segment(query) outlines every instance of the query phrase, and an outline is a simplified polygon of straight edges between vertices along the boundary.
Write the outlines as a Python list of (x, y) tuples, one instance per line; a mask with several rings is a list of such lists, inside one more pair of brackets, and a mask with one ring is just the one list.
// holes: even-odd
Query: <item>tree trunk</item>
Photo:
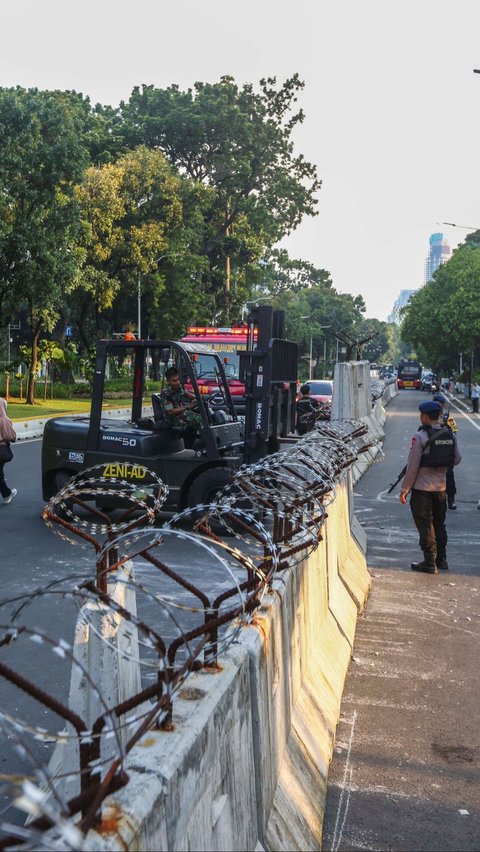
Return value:
[(26, 404), (31, 405), (35, 405), (35, 383), (38, 355), (38, 346), (39, 331), (32, 336), (32, 354), (26, 393)]

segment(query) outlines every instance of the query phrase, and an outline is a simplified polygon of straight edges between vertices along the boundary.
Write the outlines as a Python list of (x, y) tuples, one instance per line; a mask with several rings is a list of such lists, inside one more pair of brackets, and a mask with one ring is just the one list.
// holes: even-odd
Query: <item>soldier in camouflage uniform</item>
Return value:
[(189, 393), (182, 387), (178, 371), (175, 367), (170, 367), (165, 374), (167, 385), (160, 395), (166, 418), (170, 425), (184, 427), (182, 428), (198, 431), (202, 425), (202, 420), (199, 414), (192, 410), (196, 404), (196, 400), (193, 394)]

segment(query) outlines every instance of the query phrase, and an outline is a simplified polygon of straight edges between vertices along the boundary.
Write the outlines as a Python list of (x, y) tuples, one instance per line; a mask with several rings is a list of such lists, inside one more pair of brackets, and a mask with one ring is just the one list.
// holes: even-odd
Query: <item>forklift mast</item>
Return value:
[[(248, 318), (248, 336), (247, 351), (240, 351), (240, 380), (244, 382), (246, 391), (245, 440), (245, 462), (251, 463), (279, 449), (280, 439), (294, 433), (295, 427), (297, 383), (298, 347), (294, 342), (285, 339), (285, 311), (275, 310), (270, 306), (260, 306), (252, 309)], [(258, 328), (258, 337), (254, 348), (254, 328)]]

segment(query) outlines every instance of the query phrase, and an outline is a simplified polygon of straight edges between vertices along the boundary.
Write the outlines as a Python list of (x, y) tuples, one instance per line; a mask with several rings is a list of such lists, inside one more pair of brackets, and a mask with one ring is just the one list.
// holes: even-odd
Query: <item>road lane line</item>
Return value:
[(471, 418), (468, 413), (459, 407), (457, 401), (453, 399), (450, 399), (451, 406), (452, 406), (465, 418), (480, 432), (480, 425)]
[[(357, 715), (357, 711), (354, 710), (351, 722), (351, 727), (345, 765), (343, 777), (342, 781), (340, 785), (341, 791), (335, 823), (331, 848), (333, 852), (338, 852), (339, 847), (342, 839), (349, 807), (352, 787), (353, 769), (351, 765), (351, 751), (353, 743)], [(345, 791), (347, 794), (342, 822), (339, 829), (339, 825)]]

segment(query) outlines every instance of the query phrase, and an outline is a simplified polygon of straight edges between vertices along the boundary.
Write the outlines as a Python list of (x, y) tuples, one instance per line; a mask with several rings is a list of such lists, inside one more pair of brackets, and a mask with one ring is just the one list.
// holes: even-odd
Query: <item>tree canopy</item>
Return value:
[(454, 251), (449, 261), (438, 268), (429, 282), (420, 290), (411, 297), (405, 310), (401, 333), (403, 340), (413, 343), (419, 356), (436, 369), (452, 370), (457, 366), (459, 353), (478, 353), (480, 346), (480, 242), (478, 238), (469, 240)]
[(359, 326), (365, 309), (362, 297), (344, 296), (335, 290), (328, 271), (289, 256), (277, 244), (307, 216), (315, 216), (320, 182), (315, 167), (295, 150), (294, 135), (305, 116), (297, 103), (304, 85), (296, 73), (282, 83), (271, 77), (239, 86), (231, 76), (214, 83), (199, 82), (184, 92), (174, 84), (163, 90), (147, 84), (137, 88), (118, 106), (91, 106), (89, 99), (77, 93), (17, 88), (0, 90), (0, 307), (3, 323), (27, 312), (32, 355), (31, 378), (35, 375), (39, 339), (49, 333), (61, 344), (68, 324), (81, 354), (97, 338), (136, 325), (139, 303), (143, 336), (181, 336), (191, 323), (223, 324), (239, 319), (252, 296), (271, 296), (279, 306), (288, 306), (290, 332), (302, 343), (310, 336), (316, 349), (324, 347), (326, 326), (333, 346), (335, 332)]
[(75, 275), (77, 258), (74, 248), (79, 230), (79, 211), (74, 192), (75, 182), (80, 179), (89, 161), (88, 142), (88, 108), (81, 96), (67, 92), (45, 92), (16, 88), (0, 90), (0, 184), (2, 188), (0, 196), (0, 309), (10, 316), (22, 301), (28, 308), (33, 350), (32, 366), (27, 397), (31, 399), (36, 361), (36, 348), (41, 330), (51, 331), (58, 316), (58, 308), (68, 283)]

